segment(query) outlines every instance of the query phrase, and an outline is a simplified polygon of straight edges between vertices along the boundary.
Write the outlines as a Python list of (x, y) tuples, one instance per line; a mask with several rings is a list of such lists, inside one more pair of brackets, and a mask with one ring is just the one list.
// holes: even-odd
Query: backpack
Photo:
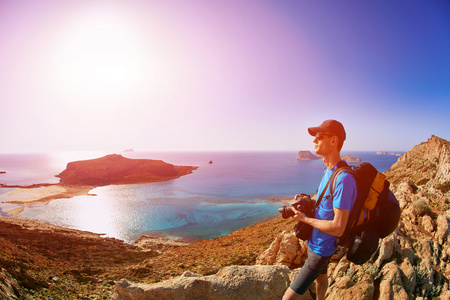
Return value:
[(369, 163), (365, 162), (351, 168), (345, 161), (340, 161), (332, 175), (332, 183), (330, 187), (331, 196), (333, 195), (337, 176), (343, 172), (351, 174), (355, 179), (357, 187), (357, 196), (355, 204), (351, 211), (344, 235), (336, 240), (336, 245), (341, 246), (348, 247), (347, 259), (356, 264), (362, 264), (368, 261), (378, 247), (379, 239), (385, 237), (391, 233), (397, 228), (401, 211), (397, 200), (389, 188), (390, 183), (386, 179), (385, 175), (378, 172), (376, 168)]

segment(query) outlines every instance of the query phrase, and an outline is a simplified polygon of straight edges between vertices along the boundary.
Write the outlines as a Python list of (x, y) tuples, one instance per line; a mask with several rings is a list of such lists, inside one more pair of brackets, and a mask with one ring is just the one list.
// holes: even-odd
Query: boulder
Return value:
[(257, 265), (253, 266), (231, 266), (222, 268), (216, 275), (202, 276), (188, 272), (183, 273), (181, 276), (161, 282), (152, 284), (142, 284), (132, 283), (124, 279), (116, 284), (116, 290), (120, 298), (125, 300), (130, 299), (164, 300), (193, 299), (216, 300), (241, 299), (243, 300), (264, 299), (281, 299), (283, 295), (290, 283), (289, 275), (290, 271), (288, 267), (284, 266), (268, 266)]
[(379, 290), (380, 288), (380, 294), (379, 299), (387, 299), (406, 300), (410, 299), (406, 291), (403, 286), (402, 277), (400, 270), (394, 261), (385, 265), (382, 270), (382, 275)]
[(297, 238), (293, 232), (283, 231), (260, 256), (256, 259), (256, 264), (265, 265), (270, 265), (274, 264), (287, 266), (290, 268), (303, 265), (304, 261), (306, 260), (307, 254), (306, 255), (307, 247), (306, 242), (302, 241)]
[(434, 223), (432, 219), (429, 215), (424, 215), (422, 219), (422, 225), (425, 230), (430, 233), (432, 233), (433, 232), (435, 227), (434, 228)]
[(449, 227), (447, 217), (444, 215), (439, 215), (437, 219), (437, 229), (435, 234), (435, 238), (439, 241), (439, 244), (443, 245), (444, 241), (447, 239)]
[(344, 276), (339, 278), (329, 289), (327, 299), (335, 299), (352, 300), (356, 299), (367, 300), (372, 300), (374, 293), (374, 284), (372, 277), (365, 273), (359, 280), (354, 281), (351, 276)]

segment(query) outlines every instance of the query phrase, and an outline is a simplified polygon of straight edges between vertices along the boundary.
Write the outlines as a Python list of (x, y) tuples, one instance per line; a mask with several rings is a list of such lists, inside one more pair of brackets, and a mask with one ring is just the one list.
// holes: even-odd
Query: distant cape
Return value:
[[(311, 153), (310, 151), (299, 151), (297, 155), (297, 160), (302, 161), (318, 160), (322, 159), (322, 157)], [(349, 155), (342, 155), (341, 158), (342, 159), (347, 161), (348, 162), (361, 162), (361, 158)]]

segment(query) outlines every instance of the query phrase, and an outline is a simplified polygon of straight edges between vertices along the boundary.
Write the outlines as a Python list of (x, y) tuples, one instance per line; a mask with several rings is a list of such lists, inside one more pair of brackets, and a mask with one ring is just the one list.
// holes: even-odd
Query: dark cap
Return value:
[(325, 120), (320, 126), (316, 127), (312, 127), (308, 128), (308, 131), (310, 135), (314, 136), (318, 133), (323, 132), (331, 132), (335, 134), (339, 137), (344, 141), (346, 138), (346, 133), (344, 128), (342, 124), (339, 122), (335, 120)]

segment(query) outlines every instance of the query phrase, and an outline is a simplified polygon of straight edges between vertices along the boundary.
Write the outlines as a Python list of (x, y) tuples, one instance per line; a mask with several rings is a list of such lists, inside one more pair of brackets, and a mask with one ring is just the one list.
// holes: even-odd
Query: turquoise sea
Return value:
[[(279, 199), (291, 198), (297, 193), (314, 194), (323, 174), (324, 166), (323, 161), (296, 161), (297, 152), (125, 152), (119, 154), (131, 158), (159, 159), (177, 165), (191, 165), (199, 167), (193, 173), (174, 180), (156, 183), (129, 185), (116, 185), (96, 188), (90, 191), (91, 196), (80, 196), (69, 199), (57, 199), (46, 205), (30, 205), (25, 208), (20, 217), (39, 220), (71, 228), (89, 231), (131, 242), (143, 235), (154, 235), (193, 241), (198, 239), (215, 238), (278, 215), (278, 207), (284, 204)], [(0, 171), (7, 171), (0, 175), (0, 183), (8, 184), (27, 185), (35, 183), (57, 183), (60, 179), (53, 177), (65, 169), (67, 163), (72, 161), (97, 158), (110, 153), (88, 152), (72, 153), (22, 154), (0, 154)], [(358, 157), (373, 164), (382, 173), (398, 160), (398, 156), (378, 155), (374, 152), (343, 152)], [(15, 189), (3, 187), (0, 191), (0, 215), (7, 216), (3, 210), (16, 207), (19, 205), (2, 203), (13, 197), (8, 194)]]

